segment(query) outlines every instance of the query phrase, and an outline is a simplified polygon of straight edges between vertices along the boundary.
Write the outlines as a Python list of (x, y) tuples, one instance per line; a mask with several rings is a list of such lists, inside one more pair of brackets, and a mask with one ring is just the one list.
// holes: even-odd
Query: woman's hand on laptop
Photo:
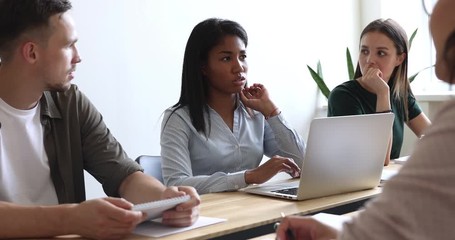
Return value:
[(263, 164), (258, 167), (254, 169), (248, 170), (245, 173), (245, 182), (248, 184), (259, 184), (263, 183), (267, 181), (280, 172), (284, 172), (288, 173), (291, 177), (300, 177), (300, 169), (298, 165), (294, 161), (292, 158), (288, 158), (275, 155), (270, 159)]

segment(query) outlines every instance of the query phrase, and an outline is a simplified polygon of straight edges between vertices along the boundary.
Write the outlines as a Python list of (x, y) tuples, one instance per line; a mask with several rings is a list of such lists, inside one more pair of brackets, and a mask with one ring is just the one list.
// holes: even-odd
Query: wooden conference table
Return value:
[[(337, 214), (343, 214), (357, 210), (366, 201), (380, 194), (381, 188), (377, 187), (372, 189), (342, 194), (313, 199), (302, 201), (295, 201), (254, 195), (243, 192), (229, 192), (205, 194), (201, 196), (202, 202), (200, 212), (201, 216), (220, 218), (228, 219), (227, 221), (159, 238), (164, 240), (199, 239), (242, 239), (251, 238), (274, 232), (273, 223), (280, 221), (282, 212), (286, 215), (303, 215), (314, 214), (320, 212), (325, 212)], [(136, 235), (132, 235), (126, 239), (135, 239), (140, 240), (153, 238)], [(392, 164), (385, 169), (398, 169), (397, 164)], [(71, 238), (70, 236), (64, 236), (64, 239)]]
[[(242, 192), (217, 193), (202, 195), (201, 216), (224, 218), (228, 221), (212, 225), (165, 237), (160, 239), (206, 239), (210, 238), (229, 239), (244, 239), (258, 236), (274, 232), (273, 224), (281, 220), (281, 211), (286, 215), (300, 215), (311, 214), (327, 210), (334, 210), (340, 213), (353, 211), (363, 204), (363, 202), (377, 195), (382, 191), (379, 187), (374, 189), (344, 194), (303, 201), (296, 201), (272, 198), (250, 194)], [(134, 237), (133, 239), (147, 239)]]

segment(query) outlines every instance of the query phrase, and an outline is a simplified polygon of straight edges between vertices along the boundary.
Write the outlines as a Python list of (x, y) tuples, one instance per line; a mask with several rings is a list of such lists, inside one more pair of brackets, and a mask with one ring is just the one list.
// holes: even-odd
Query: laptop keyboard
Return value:
[(298, 187), (294, 187), (296, 188), (290, 188), (277, 190), (271, 191), (273, 192), (282, 194), (291, 195), (297, 195)]

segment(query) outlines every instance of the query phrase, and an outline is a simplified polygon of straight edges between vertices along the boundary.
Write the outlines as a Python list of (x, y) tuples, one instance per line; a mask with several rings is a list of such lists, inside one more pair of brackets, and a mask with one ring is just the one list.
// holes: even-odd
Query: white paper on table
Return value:
[(397, 164), (402, 164), (406, 163), (409, 158), (409, 156), (403, 156), (396, 159), (391, 160)]
[(341, 231), (342, 227), (344, 223), (351, 220), (352, 218), (351, 216), (347, 215), (339, 215), (324, 213), (319, 213), (312, 216), (312, 217), (321, 222), (339, 231)]
[(187, 227), (174, 227), (166, 226), (161, 224), (161, 219), (157, 219), (152, 221), (147, 221), (143, 223), (139, 224), (133, 232), (135, 234), (147, 236), (157, 238), (177, 233), (187, 231), (193, 229), (218, 223), (227, 221), (224, 219), (200, 216), (199, 216), (198, 220), (192, 225)]
[(387, 181), (397, 174), (399, 172), (396, 170), (385, 169), (382, 171), (381, 178), (382, 183), (383, 181)]

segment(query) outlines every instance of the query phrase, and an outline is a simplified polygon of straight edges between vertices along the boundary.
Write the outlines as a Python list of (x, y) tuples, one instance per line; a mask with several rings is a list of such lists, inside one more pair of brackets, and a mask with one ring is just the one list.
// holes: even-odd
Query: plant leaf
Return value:
[(434, 67), (434, 65), (432, 65), (427, 67), (426, 67), (422, 69), (413, 75), (408, 78), (409, 82), (412, 83), (418, 75), (419, 74), (423, 71), (430, 68)]
[(330, 91), (324, 81), (322, 77), (320, 77), (320, 75), (309, 66), (307, 64), (307, 67), (313, 79), (316, 83), (318, 87), (325, 97), (328, 98), (330, 93)]
[(346, 48), (346, 53), (347, 67), (349, 80), (353, 80), (354, 78), (354, 68), (351, 55), (349, 49), (350, 48)]
[(418, 72), (408, 78), (408, 79), (411, 84), (413, 80), (414, 82), (414, 80), (420, 72)]
[(411, 36), (409, 40), (409, 47), (408, 51), (410, 51), (412, 44), (413, 41), (417, 33), (418, 29), (419, 28), (416, 28)]
[(317, 66), (317, 74), (321, 77), (319, 78), (323, 79), (322, 68), (321, 63), (322, 62), (318, 61)]

